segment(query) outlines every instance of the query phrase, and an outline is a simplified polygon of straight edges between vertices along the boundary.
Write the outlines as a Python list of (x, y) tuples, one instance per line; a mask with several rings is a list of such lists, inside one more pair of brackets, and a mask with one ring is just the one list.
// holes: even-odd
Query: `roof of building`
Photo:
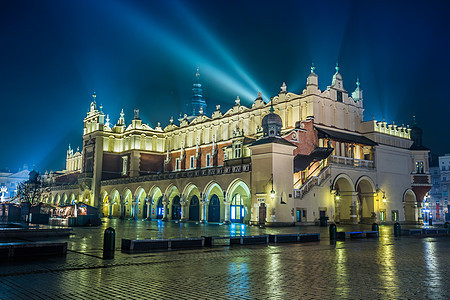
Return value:
[(299, 154), (294, 158), (294, 171), (297, 172), (305, 170), (311, 163), (315, 161), (319, 161), (325, 159), (333, 152), (334, 148), (328, 148), (318, 147), (312, 151), (309, 155), (305, 155)]
[(280, 144), (297, 147), (296, 145), (288, 141), (283, 138), (275, 136), (267, 136), (269, 137), (264, 137), (251, 144), (251, 146), (266, 144), (271, 143), (275, 143)]
[(338, 131), (327, 129), (326, 129), (315, 127), (318, 131), (319, 135), (319, 138), (323, 137), (327, 137), (340, 141), (345, 142), (356, 143), (370, 146), (374, 146), (378, 144), (377, 143), (363, 136), (351, 133), (346, 133)]

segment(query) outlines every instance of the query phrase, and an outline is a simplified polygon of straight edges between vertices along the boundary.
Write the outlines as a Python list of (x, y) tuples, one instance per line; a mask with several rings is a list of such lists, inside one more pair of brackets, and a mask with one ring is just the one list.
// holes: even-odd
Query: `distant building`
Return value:
[(146, 218), (170, 220), (210, 222), (231, 222), (273, 225), (314, 224), (326, 218), (339, 223), (405, 222), (416, 223), (421, 221), (421, 207), (424, 197), (431, 187), (428, 160), (429, 149), (422, 145), (422, 132), (416, 124), (411, 128), (374, 120), (363, 121), (363, 93), (358, 79), (354, 92), (350, 93), (344, 88), (343, 79), (337, 66), (331, 84), (322, 92), (318, 87), (318, 76), (312, 67), (304, 89), (299, 94), (288, 92), (284, 82), (279, 93), (266, 103), (259, 93), (251, 107), (243, 106), (237, 96), (233, 107), (223, 112), (219, 104), (211, 116), (205, 115), (206, 102), (202, 97), (200, 81), (194, 83), (192, 109), (175, 125), (173, 117), (164, 129), (159, 122), (155, 129), (143, 123), (139, 116), (139, 110), (135, 110), (134, 118), (127, 125), (123, 111), (116, 123), (112, 124), (102, 107), (97, 107), (95, 94), (84, 121), (83, 150), (74, 152), (69, 147), (64, 174), (53, 177), (54, 187), (41, 200), (55, 204), (82, 202), (100, 208), (105, 216), (137, 219)]
[(8, 200), (16, 195), (17, 189), (18, 184), (22, 182), (27, 180), (30, 172), (25, 165), (23, 170), (17, 171), (9, 171), (11, 170), (0, 171), (0, 193), (1, 201)]
[(448, 214), (449, 210), (448, 194), (450, 190), (450, 154), (446, 154), (443, 156), (439, 156), (437, 160), (435, 165), (430, 168), (431, 176), (432, 187), (429, 193), (429, 198), (427, 200), (428, 204), (425, 204), (429, 211), (427, 216), (425, 212), (424, 221), (431, 216), (434, 220), (439, 222), (450, 221), (450, 218)]

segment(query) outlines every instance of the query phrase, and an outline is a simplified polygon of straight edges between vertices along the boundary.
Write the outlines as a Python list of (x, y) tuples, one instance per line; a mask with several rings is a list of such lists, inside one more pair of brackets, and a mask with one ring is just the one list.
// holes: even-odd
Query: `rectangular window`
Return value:
[(448, 192), (446, 191), (443, 192), (443, 197), (448, 197)]
[(194, 156), (190, 156), (190, 168), (193, 169), (195, 168), (195, 160)]
[(178, 158), (176, 158), (175, 167), (175, 171), (179, 171), (180, 169), (180, 159)]
[(122, 159), (122, 175), (125, 176), (127, 175), (128, 162), (128, 158), (127, 156), (123, 156)]
[(417, 161), (416, 164), (416, 173), (419, 174), (423, 174), (424, 172), (424, 162), (422, 161)]
[(386, 214), (385, 210), (380, 210), (380, 222), (385, 222), (385, 214)]
[(211, 159), (211, 155), (209, 154), (207, 154), (206, 157), (206, 167), (210, 167), (212, 165), (210, 163)]
[(234, 158), (240, 158), (242, 154), (242, 144), (238, 143), (235, 144), (234, 153)]
[(343, 95), (341, 91), (337, 91), (337, 101), (339, 102), (343, 102), (343, 96), (342, 98)]
[(399, 215), (397, 210), (393, 210), (392, 213), (392, 220), (393, 222), (397, 222), (399, 218)]

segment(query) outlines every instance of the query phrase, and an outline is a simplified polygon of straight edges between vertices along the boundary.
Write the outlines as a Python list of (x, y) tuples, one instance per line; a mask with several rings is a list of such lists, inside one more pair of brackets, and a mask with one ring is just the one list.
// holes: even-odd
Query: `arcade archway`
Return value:
[(376, 221), (376, 215), (375, 198), (374, 196), (376, 192), (375, 187), (372, 181), (369, 177), (364, 176), (359, 179), (356, 186), (357, 196), (357, 208), (356, 206), (357, 214), (357, 219), (358, 223), (371, 224)]
[(334, 180), (333, 188), (335, 192), (334, 196), (335, 200), (335, 221), (341, 223), (348, 223), (352, 224), (357, 223), (357, 200), (354, 196), (353, 183), (351, 179), (347, 175), (341, 174)]

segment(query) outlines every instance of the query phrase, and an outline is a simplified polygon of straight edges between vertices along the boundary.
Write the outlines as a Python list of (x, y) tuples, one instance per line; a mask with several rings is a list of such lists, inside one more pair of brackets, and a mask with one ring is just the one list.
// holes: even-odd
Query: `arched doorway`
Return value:
[(157, 202), (156, 209), (156, 219), (162, 219), (164, 214), (164, 206), (162, 202), (163, 198), (163, 196), (160, 196)]
[(407, 190), (404, 194), (403, 199), (404, 205), (405, 221), (406, 223), (415, 224), (418, 222), (417, 210), (417, 206), (416, 199), (414, 192), (411, 190)]
[[(230, 210), (228, 214), (227, 218), (230, 222), (239, 223), (249, 223), (251, 215), (251, 194), (249, 189), (247, 185), (244, 181), (240, 179), (235, 179), (230, 185), (227, 190), (227, 198), (230, 204)], [(255, 215), (254, 218), (256, 221), (258, 216)], [(265, 222), (265, 216), (263, 219)]]
[(136, 195), (135, 202), (133, 203), (132, 214), (134, 219), (142, 219), (146, 217), (147, 210), (146, 209), (146, 198), (147, 196), (143, 188), (138, 188), (136, 192), (137, 197)]
[(181, 216), (181, 211), (180, 198), (178, 195), (174, 197), (172, 201), (172, 220), (180, 220)]
[(338, 222), (342, 224), (356, 224), (358, 221), (358, 216), (357, 197), (354, 197), (353, 183), (350, 178), (346, 175), (341, 174), (336, 178), (333, 186), (335, 191), (334, 197), (335, 203), (335, 222)]
[(102, 210), (103, 216), (110, 216), (110, 206), (109, 199), (108, 195), (106, 191), (105, 191), (101, 194), (103, 194), (102, 199)]
[(230, 209), (230, 221), (236, 223), (242, 223), (243, 219), (245, 215), (245, 211), (243, 203), (243, 199), (241, 198), (240, 194), (234, 194), (232, 198)]
[(376, 191), (375, 192), (375, 187), (372, 181), (369, 177), (364, 176), (358, 180), (356, 188), (358, 198), (357, 205), (357, 219), (359, 223), (370, 224), (376, 221), (376, 212), (377, 208), (375, 206), (375, 200), (374, 196)]
[(124, 193), (122, 198), (123, 200), (121, 204), (122, 208), (121, 218), (132, 218), (132, 209), (133, 197), (131, 191), (128, 189), (126, 189)]
[(120, 217), (121, 212), (120, 197), (119, 192), (116, 190), (112, 193), (111, 198), (111, 216), (114, 217)]
[(189, 220), (194, 221), (199, 221), (199, 200), (197, 196), (195, 195), (191, 198), (189, 206)]
[(157, 206), (159, 198), (162, 197), (162, 192), (159, 187), (155, 186), (153, 186), (149, 191), (147, 195), (147, 208), (148, 212), (147, 217), (151, 219), (157, 219)]
[(208, 221), (211, 222), (220, 222), (220, 204), (219, 197), (215, 194), (213, 195), (212, 195), (209, 202), (208, 211)]

